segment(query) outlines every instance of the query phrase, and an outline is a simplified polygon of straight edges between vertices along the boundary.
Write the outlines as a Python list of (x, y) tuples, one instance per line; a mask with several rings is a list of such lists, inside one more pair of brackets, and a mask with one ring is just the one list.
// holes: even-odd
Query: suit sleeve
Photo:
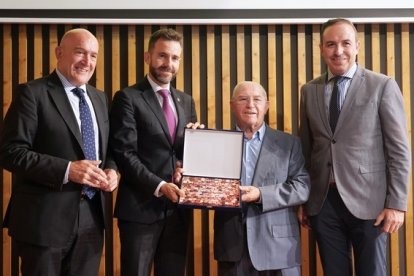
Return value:
[[(276, 183), (259, 187), (262, 199), (262, 208), (263, 212), (270, 211), (282, 208), (290, 207), (302, 204), (306, 202), (309, 196), (310, 190), (310, 183), (309, 176), (304, 166), (304, 160), (299, 139), (295, 137), (291, 137), (293, 141), (291, 144), (290, 154), (288, 162), (288, 166), (287, 179), (282, 183)], [(273, 161), (278, 163), (278, 160)], [(279, 162), (284, 162), (283, 160)]]
[(38, 141), (38, 126), (39, 122), (38, 111), (40, 104), (33, 91), (26, 85), (19, 85), (16, 98), (13, 101), (6, 115), (0, 141), (0, 163), (5, 169), (31, 180), (37, 184), (47, 186), (50, 188), (61, 189), (63, 184), (64, 175), (69, 161), (64, 159), (49, 155), (35, 150), (36, 144), (48, 142), (42, 141)]
[(406, 210), (407, 206), (408, 187), (408, 183), (411, 159), (407, 132), (406, 117), (404, 110), (404, 104), (400, 89), (395, 81), (391, 78), (386, 81), (380, 103), (379, 111), (382, 133), (384, 141), (384, 148), (387, 164), (387, 197), (384, 207), (401, 210)]
[[(135, 108), (133, 101), (129, 94), (122, 90), (117, 92), (113, 100), (110, 117), (111, 123), (110, 143), (115, 160), (117, 162), (120, 173), (125, 179), (129, 179), (125, 182), (138, 186), (148, 194), (152, 196), (158, 185), (163, 179), (158, 176), (148, 169), (139, 157), (138, 142), (140, 138), (138, 134), (137, 123)], [(144, 133), (140, 133), (140, 135), (147, 135)], [(154, 149), (154, 154), (158, 154), (157, 153)]]

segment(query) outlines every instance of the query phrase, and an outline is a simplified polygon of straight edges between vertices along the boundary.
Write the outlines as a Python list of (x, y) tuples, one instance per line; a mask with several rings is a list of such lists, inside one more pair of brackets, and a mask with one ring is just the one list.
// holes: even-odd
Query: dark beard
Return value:
[[(163, 78), (162, 76), (157, 73), (157, 69), (154, 67), (150, 65), (149, 67), (149, 71), (151, 75), (154, 79), (155, 80), (160, 84), (167, 84), (174, 80), (176, 76), (177, 75), (173, 73), (171, 79), (167, 78)], [(162, 67), (161, 68), (162, 70)]]

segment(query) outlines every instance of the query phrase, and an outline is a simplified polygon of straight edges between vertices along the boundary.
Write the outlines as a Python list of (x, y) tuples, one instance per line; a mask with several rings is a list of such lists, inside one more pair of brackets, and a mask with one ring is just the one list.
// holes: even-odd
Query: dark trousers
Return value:
[[(221, 276), (301, 276), (301, 271), (300, 266), (294, 267), (289, 268), (281, 270), (276, 270), (258, 271), (253, 265), (249, 253), (247, 241), (247, 234), (245, 225), (244, 224), (243, 243), (244, 243), (242, 255), (241, 260), (236, 262), (226, 262), (218, 261), (218, 275)], [(284, 252), (280, 252), (280, 254), (284, 254)]]
[(21, 271), (23, 276), (97, 276), (99, 272), (99, 267), (103, 246), (103, 225), (102, 212), (100, 208), (100, 198), (97, 194), (92, 200), (82, 199), (80, 204), (78, 217), (72, 234), (65, 247), (47, 247), (16, 241), (17, 249), (17, 253), (21, 259)]
[(120, 234), (121, 250), (121, 276), (145, 276), (150, 275), (152, 263), (154, 263), (154, 276), (161, 276), (167, 275), (172, 276), (183, 276), (185, 272), (185, 268), (187, 252), (188, 230), (191, 211), (187, 210), (178, 209), (165, 219), (151, 224), (144, 224), (130, 221), (118, 220), (118, 225)]
[(374, 227), (375, 220), (365, 220), (359, 219), (352, 215), (346, 207), (337, 189), (333, 187), (329, 190), (327, 197), (319, 214), (310, 218), (312, 229), (318, 244), (321, 260), (325, 276), (348, 276), (353, 274), (352, 265), (352, 249), (353, 249), (355, 264), (355, 273), (359, 276), (385, 276), (387, 272), (386, 269), (386, 248), (388, 235), (381, 232), (380, 227)]

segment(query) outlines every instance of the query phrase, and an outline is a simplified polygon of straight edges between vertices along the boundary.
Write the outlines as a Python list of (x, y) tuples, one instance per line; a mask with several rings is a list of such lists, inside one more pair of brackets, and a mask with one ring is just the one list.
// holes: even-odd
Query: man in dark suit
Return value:
[(307, 201), (310, 192), (309, 177), (304, 167), (304, 161), (300, 142), (298, 138), (280, 131), (272, 129), (264, 123), (264, 117), (267, 112), (269, 103), (264, 89), (260, 84), (252, 82), (242, 82), (235, 87), (231, 101), (231, 108), (236, 120), (237, 129), (244, 131), (244, 148), (242, 174), (241, 199), (244, 205), (243, 212), (235, 211), (216, 211), (214, 222), (214, 253), (217, 260), (219, 275), (224, 276), (246, 276), (271, 275), (300, 276), (300, 234), (295, 207)]
[(298, 214), (303, 225), (311, 227), (317, 241), (325, 275), (352, 275), (353, 270), (351, 248), (353, 248), (356, 275), (386, 275), (386, 250), (388, 234), (397, 231), (403, 223), (407, 202), (408, 179), (410, 168), (410, 155), (403, 99), (397, 83), (390, 77), (364, 69), (355, 62), (359, 47), (356, 29), (350, 21), (340, 18), (330, 20), (322, 25), (320, 49), (329, 71), (302, 87), (300, 133), (307, 167), (311, 177), (311, 193), (304, 212)]
[[(0, 141), (0, 165), (12, 172), (14, 177), (12, 193), (4, 224), (17, 245), (16, 251), (21, 259), (21, 271), (23, 275), (52, 276), (72, 275), (83, 276), (98, 275), (100, 261), (103, 245), (103, 231), (106, 220), (104, 214), (106, 192), (113, 191), (117, 186), (117, 177), (115, 164), (108, 155), (107, 147), (109, 132), (109, 123), (107, 101), (104, 93), (87, 84), (95, 69), (98, 53), (98, 40), (86, 29), (74, 29), (67, 32), (56, 49), (57, 69), (48, 76), (18, 86), (16, 95), (6, 115)], [(81, 111), (85, 107), (85, 99), (88, 106), (90, 124), (83, 125)], [(84, 133), (89, 133), (91, 143), (86, 148)], [(82, 100), (74, 93), (80, 89), (84, 90)]]
[(173, 88), (170, 82), (174, 79), (179, 67), (182, 45), (181, 35), (172, 29), (162, 29), (152, 34), (144, 59), (149, 67), (149, 73), (142, 82), (118, 91), (114, 98), (111, 113), (111, 146), (121, 174), (120, 187), (117, 197), (115, 211), (120, 232), (121, 250), (121, 274), (137, 276), (149, 275), (153, 260), (155, 275), (183, 275), (185, 266), (189, 223), (191, 211), (176, 208), (176, 203), (181, 192), (178, 186), (172, 182), (172, 175), (177, 161), (182, 159), (184, 129), (188, 123), (197, 121), (193, 98), (188, 95)]

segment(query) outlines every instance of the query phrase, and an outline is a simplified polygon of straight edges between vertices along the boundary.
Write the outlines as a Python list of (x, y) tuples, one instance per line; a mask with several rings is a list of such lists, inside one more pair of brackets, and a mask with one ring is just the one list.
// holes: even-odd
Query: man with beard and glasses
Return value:
[[(172, 175), (177, 161), (182, 159), (183, 151), (183, 136), (186, 125), (197, 120), (194, 104), (192, 97), (172, 87), (171, 82), (178, 72), (182, 47), (182, 36), (173, 29), (161, 29), (152, 34), (144, 57), (150, 71), (143, 81), (118, 91), (113, 100), (111, 115), (111, 146), (121, 174), (121, 179), (115, 207), (115, 215), (118, 219), (121, 247), (121, 275), (150, 275), (152, 263), (154, 263), (154, 275), (184, 275), (187, 247), (187, 239), (191, 211), (187, 209), (177, 209), (176, 201), (182, 192), (178, 186), (172, 182)], [(200, 127), (197, 122), (190, 127)]]

